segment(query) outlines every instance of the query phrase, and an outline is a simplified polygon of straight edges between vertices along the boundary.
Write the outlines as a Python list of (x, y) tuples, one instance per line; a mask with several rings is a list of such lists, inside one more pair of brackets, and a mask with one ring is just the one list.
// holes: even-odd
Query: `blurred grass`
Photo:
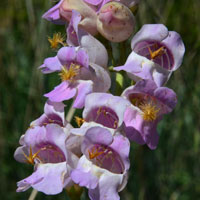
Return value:
[[(142, 0), (137, 15), (137, 31), (144, 23), (164, 23), (170, 30), (174, 30), (180, 33), (186, 46), (186, 52), (183, 63), (180, 69), (175, 72), (167, 85), (176, 91), (178, 96), (178, 104), (175, 110), (170, 114), (166, 116), (159, 126), (160, 139), (158, 147), (156, 151), (152, 151), (144, 146), (140, 147), (133, 144), (131, 150), (131, 170), (128, 184), (125, 190), (121, 194), (121, 200), (192, 200), (200, 199), (200, 103), (200, 11), (200, 0), (170, 0), (166, 1), (154, 0)], [(1, 19), (0, 28), (0, 178), (1, 182), (0, 187), (0, 198), (3, 200), (24, 199), (28, 199), (31, 190), (21, 193), (16, 193), (16, 182), (28, 176), (32, 170), (31, 166), (21, 164), (16, 162), (13, 158), (13, 154), (18, 144), (19, 137), (24, 133), (30, 122), (42, 114), (45, 99), (42, 95), (46, 92), (51, 90), (59, 81), (56, 75), (42, 75), (37, 68), (43, 62), (44, 58), (54, 55), (49, 48), (47, 40), (47, 36), (58, 30), (64, 33), (65, 29), (63, 26), (56, 26), (40, 18), (42, 15), (53, 3), (48, 0), (26, 0), (22, 1), (16, 0), (1, 0), (0, 5), (0, 15)], [(65, 192), (55, 196), (49, 196), (39, 193), (36, 199), (67, 199)], [(127, 43), (127, 54), (130, 50), (130, 46)]]

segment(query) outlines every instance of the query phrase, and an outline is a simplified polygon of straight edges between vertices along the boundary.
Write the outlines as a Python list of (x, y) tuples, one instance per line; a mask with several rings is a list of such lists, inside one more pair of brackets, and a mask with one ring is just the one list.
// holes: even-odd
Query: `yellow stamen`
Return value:
[(50, 44), (52, 49), (54, 49), (58, 48), (59, 43), (60, 44), (64, 46), (66, 46), (66, 44), (64, 42), (65, 39), (60, 32), (59, 33), (55, 33), (52, 38), (48, 37), (48, 40)]
[(45, 148), (39, 150), (34, 154), (32, 153), (32, 149), (30, 146), (29, 156), (28, 156), (23, 152), (24, 155), (27, 160), (27, 163), (34, 165), (34, 162), (35, 158), (36, 158), (40, 159), (38, 155), (39, 154), (41, 150), (45, 150)]
[(88, 150), (90, 160), (91, 159), (93, 159), (99, 156), (104, 153), (104, 151), (100, 151), (99, 153), (98, 148), (95, 148), (95, 146), (90, 150), (92, 151)]
[(151, 50), (149, 46), (148, 48), (151, 60), (155, 59), (157, 57), (162, 56), (165, 52), (165, 47), (163, 46), (158, 49), (154, 51)]
[(75, 116), (75, 120), (78, 126), (80, 127), (85, 121), (84, 119), (77, 116)]
[(48, 119), (49, 123), (54, 123), (55, 121), (56, 120)]
[(102, 108), (100, 106), (99, 109), (98, 108), (97, 112), (98, 117), (101, 113), (102, 111)]
[(157, 115), (160, 109), (155, 106), (152, 102), (148, 102), (150, 103), (144, 103), (139, 106), (139, 107), (142, 111), (143, 112), (142, 115), (144, 120), (147, 121), (152, 121), (156, 120), (156, 119), (158, 115)]
[(65, 80), (69, 81), (73, 81), (74, 79), (78, 74), (81, 66), (76, 64), (74, 64), (72, 63), (69, 68), (70, 69), (66, 69), (64, 66), (62, 69), (63, 70), (59, 73), (59, 77), (60, 75), (62, 81), (67, 81)]

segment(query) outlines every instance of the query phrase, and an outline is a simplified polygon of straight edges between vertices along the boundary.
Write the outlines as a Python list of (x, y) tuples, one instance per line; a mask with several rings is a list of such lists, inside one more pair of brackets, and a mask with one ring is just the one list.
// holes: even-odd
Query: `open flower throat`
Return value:
[(118, 121), (119, 121), (118, 117), (114, 111), (111, 108), (104, 106), (101, 107), (93, 108), (88, 115), (85, 120), (88, 122), (93, 121), (101, 124), (109, 128), (111, 128), (116, 129), (118, 125)]
[(139, 94), (131, 94), (130, 96), (130, 100), (133, 105), (139, 108), (142, 112), (142, 116), (145, 121), (153, 121), (157, 119), (160, 109), (160, 102), (153, 97), (149, 95)]
[(75, 81), (75, 79), (79, 73), (80, 71), (81, 66), (79, 64), (71, 63), (68, 69), (64, 66), (62, 68), (61, 73), (60, 71), (59, 75), (62, 81), (71, 81), (71, 82)]
[(122, 161), (119, 155), (112, 149), (110, 147), (98, 144), (95, 144), (88, 148), (87, 155), (88, 159), (94, 164), (100, 167), (108, 170), (112, 172), (113, 173), (121, 174), (124, 170), (124, 166)]
[(165, 46), (158, 42), (152, 41), (143, 41), (141, 42), (140, 42), (135, 46), (134, 51), (138, 54), (147, 58), (153, 61), (158, 64), (164, 68), (168, 70), (170, 70), (172, 69), (174, 64), (174, 60), (172, 55), (169, 49)]
[(64, 126), (63, 123), (62, 119), (58, 116), (54, 114), (50, 114), (52, 115), (49, 115), (43, 120), (42, 125), (45, 126), (52, 123), (55, 124), (57, 124), (62, 127)]
[(35, 161), (35, 159), (40, 163), (55, 163), (64, 162), (66, 160), (64, 155), (62, 151), (59, 148), (52, 144), (41, 144), (36, 147), (32, 149), (32, 147), (30, 147), (29, 154), (30, 155), (26, 155), (24, 152), (24, 155), (27, 161), (27, 163), (32, 164), (34, 165)]

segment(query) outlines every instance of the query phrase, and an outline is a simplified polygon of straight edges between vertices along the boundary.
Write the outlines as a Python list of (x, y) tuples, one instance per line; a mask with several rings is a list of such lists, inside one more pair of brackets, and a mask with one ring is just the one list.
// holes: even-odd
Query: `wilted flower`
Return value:
[(48, 97), (51, 101), (57, 102), (61, 102), (65, 100), (68, 100), (75, 97), (75, 100), (73, 106), (76, 108), (82, 108), (84, 105), (86, 95), (94, 91), (99, 91), (106, 92), (110, 87), (110, 78), (108, 72), (103, 68), (93, 63), (89, 63), (89, 57), (87, 53), (84, 49), (77, 47), (78, 48), (72, 47), (62, 47), (58, 52), (57, 56), (45, 59), (44, 64), (40, 67), (43, 73), (49, 73), (53, 72), (58, 71), (62, 82), (58, 86), (54, 88), (55, 89), (44, 96)]
[(91, 34), (95, 35), (99, 32), (107, 39), (114, 42), (120, 42), (126, 40), (132, 33), (134, 29), (135, 23), (135, 19), (131, 11), (128, 7), (134, 7), (137, 3), (137, 1), (130, 2), (125, 0), (126, 1), (120, 1), (116, 2), (109, 0), (98, 0), (94, 1), (88, 0), (62, 0), (43, 15), (43, 19), (44, 18), (55, 23), (62, 24), (68, 22), (70, 22), (73, 10), (74, 10), (80, 13), (80, 18), (79, 27)]
[(67, 28), (67, 44), (70, 46), (79, 46), (85, 49), (88, 54), (90, 59), (90, 63), (94, 63), (101, 66), (105, 68), (107, 68), (108, 58), (107, 50), (106, 49), (102, 43), (100, 42), (94, 37), (82, 29), (78, 26), (81, 20), (81, 14), (74, 10), (72, 10), (72, 16), (69, 24)]
[(142, 79), (150, 79), (155, 81), (158, 86), (161, 86), (165, 84), (171, 75), (173, 71), (174, 71), (181, 65), (185, 49), (184, 45), (179, 34), (173, 31), (168, 31), (164, 25), (160, 24), (148, 24), (143, 26), (139, 32), (134, 36), (132, 40), (131, 45), (133, 51), (129, 56), (124, 66), (117, 67), (113, 68), (118, 71), (123, 70), (128, 72), (129, 77), (136, 81), (141, 78)]
[(65, 20), (62, 19), (60, 15), (60, 7), (62, 3), (64, 0), (60, 0), (59, 3), (58, 3), (46, 12), (42, 17), (49, 21), (54, 22), (52, 23), (64, 25), (66, 23)]
[(71, 177), (73, 181), (81, 186), (86, 186), (89, 190), (89, 196), (91, 200), (102, 200), (106, 199), (119, 200), (118, 192), (122, 190), (125, 186), (127, 182), (127, 172), (130, 165), (128, 155), (129, 157), (130, 144), (127, 138), (121, 135), (117, 135), (113, 137), (109, 130), (105, 128), (99, 127), (92, 127), (87, 131), (82, 144), (82, 151), (83, 155), (80, 159), (76, 168), (71, 172)]
[(135, 24), (135, 20), (134, 16), (130, 10), (129, 9), (129, 8), (122, 4), (117, 2), (109, 2), (102, 7), (99, 12), (97, 20), (97, 28), (100, 33), (107, 39), (113, 42), (120, 42), (125, 40), (128, 39), (133, 32)]
[(154, 149), (157, 147), (159, 136), (156, 129), (157, 124), (161, 120), (163, 115), (168, 113), (172, 111), (176, 105), (177, 101), (176, 95), (173, 90), (165, 87), (157, 87), (153, 81), (149, 80), (141, 80), (136, 83), (136, 85), (128, 87), (123, 93), (122, 95), (125, 99), (129, 100), (132, 105), (128, 107), (125, 113), (124, 119), (125, 129), (126, 134), (129, 139), (134, 141), (140, 144), (147, 144), (150, 149)]
[(80, 27), (87, 31), (88, 32), (93, 35), (97, 34), (97, 30), (96, 25), (97, 14), (95, 10), (86, 3), (85, 1), (81, 0), (62, 0), (52, 8), (46, 12), (42, 17), (52, 22), (62, 24), (70, 21), (72, 13), (72, 10), (75, 10), (79, 12), (81, 16)]

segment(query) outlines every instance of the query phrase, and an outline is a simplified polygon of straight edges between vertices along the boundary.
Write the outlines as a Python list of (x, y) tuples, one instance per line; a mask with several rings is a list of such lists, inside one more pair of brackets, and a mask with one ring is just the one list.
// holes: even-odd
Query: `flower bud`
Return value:
[(81, 14), (81, 18), (82, 18), (79, 24), (80, 27), (91, 34), (94, 35), (97, 33), (96, 22), (97, 16), (96, 11), (92, 9), (89, 5), (82, 0), (64, 0), (60, 7), (60, 16), (69, 22), (71, 18), (72, 12), (72, 10), (76, 10), (77, 11)]
[(129, 8), (122, 4), (117, 2), (112, 2), (105, 4), (100, 10), (97, 20), (97, 30), (107, 39), (113, 42), (121, 42), (129, 38), (132, 33), (134, 29), (135, 23), (135, 18), (131, 11), (130, 12)]

